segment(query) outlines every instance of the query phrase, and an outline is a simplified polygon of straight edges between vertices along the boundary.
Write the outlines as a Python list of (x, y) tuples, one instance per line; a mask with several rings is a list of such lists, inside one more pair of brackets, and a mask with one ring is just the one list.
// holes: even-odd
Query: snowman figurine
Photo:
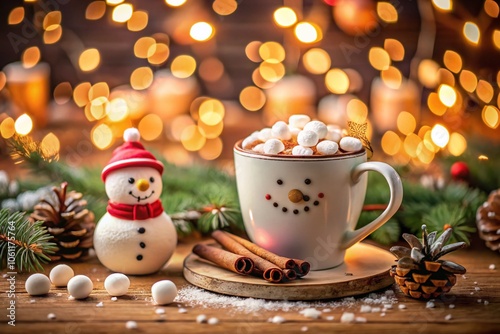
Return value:
[(94, 247), (97, 256), (101, 263), (112, 271), (133, 275), (144, 275), (154, 273), (160, 270), (172, 256), (177, 243), (177, 235), (176, 230), (170, 218), (164, 211), (159, 198), (162, 191), (162, 181), (161, 177), (164, 167), (139, 141), (140, 137), (139, 131), (133, 127), (124, 132), (124, 144), (115, 150), (109, 164), (102, 170), (102, 178), (109, 201), (106, 214), (101, 218), (94, 232)]

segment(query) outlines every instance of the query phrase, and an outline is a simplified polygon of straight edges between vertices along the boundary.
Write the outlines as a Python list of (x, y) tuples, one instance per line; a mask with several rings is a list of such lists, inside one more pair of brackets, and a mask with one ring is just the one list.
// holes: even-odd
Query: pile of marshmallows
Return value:
[[(74, 275), (73, 269), (69, 266), (65, 264), (59, 264), (50, 271), (49, 277), (40, 273), (31, 274), (26, 281), (25, 287), (28, 294), (34, 296), (48, 294), (52, 284), (57, 287), (67, 287), (68, 293), (75, 299), (84, 299), (88, 297), (93, 289), (93, 283), (91, 279), (84, 275)], [(162, 280), (153, 284), (151, 290), (153, 299), (157, 305), (164, 305), (172, 303), (177, 295), (177, 287), (171, 280)], [(104, 286), (107, 292), (113, 297), (126, 295), (130, 285), (130, 280), (126, 275), (119, 273), (112, 273), (104, 280)]]
[(312, 120), (306, 115), (299, 114), (290, 116), (288, 124), (283, 121), (278, 121), (270, 128), (265, 128), (252, 134), (243, 140), (242, 145), (242, 149), (250, 149), (258, 153), (269, 154), (273, 155), (282, 154), (298, 156), (319, 155), (333, 155), (340, 151), (345, 152), (354, 152), (359, 151), (363, 148), (363, 144), (358, 138), (347, 136), (346, 131), (335, 125), (327, 125), (320, 121)]

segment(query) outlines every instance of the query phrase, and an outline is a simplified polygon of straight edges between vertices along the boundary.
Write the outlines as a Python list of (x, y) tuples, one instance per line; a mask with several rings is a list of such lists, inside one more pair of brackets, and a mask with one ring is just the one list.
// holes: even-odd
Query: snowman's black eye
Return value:
[(277, 182), (278, 185), (282, 185), (283, 183), (284, 182), (280, 179), (278, 179)]
[(306, 185), (307, 185), (311, 184), (311, 180), (309, 179), (305, 179), (305, 181), (304, 181)]
[(152, 183), (154, 183), (155, 179), (152, 177), (150, 177), (149, 181)]
[(129, 178), (128, 181), (130, 184), (134, 184), (135, 180), (134, 178)]

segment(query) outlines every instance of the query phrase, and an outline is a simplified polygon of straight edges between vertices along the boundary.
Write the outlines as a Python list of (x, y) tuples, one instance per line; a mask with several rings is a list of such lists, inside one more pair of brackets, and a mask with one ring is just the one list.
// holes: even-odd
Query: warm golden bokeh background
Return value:
[[(500, 104), (500, 34), (499, 5), (497, 1), (435, 0), (431, 1), (319, 0), (235, 0), (75, 1), (66, 0), (28, 1), (3, 1), (0, 5), (0, 49), (0, 137), (7, 139), (15, 134), (35, 136), (49, 153), (57, 152), (72, 164), (101, 163), (110, 155), (108, 151), (120, 143), (123, 130), (131, 126), (138, 127), (145, 141), (172, 162), (182, 164), (207, 161), (231, 161), (234, 141), (295, 113), (304, 113), (323, 121), (346, 127), (347, 121), (368, 122), (369, 136), (379, 158), (393, 163), (413, 165), (425, 169), (437, 156), (462, 156), (472, 138), (499, 144)], [(4, 140), (0, 144), (2, 160), (7, 156)]]

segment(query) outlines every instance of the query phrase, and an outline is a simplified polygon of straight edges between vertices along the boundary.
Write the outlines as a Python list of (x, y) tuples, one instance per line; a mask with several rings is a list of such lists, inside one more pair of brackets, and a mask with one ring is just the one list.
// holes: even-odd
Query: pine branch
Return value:
[(9, 271), (43, 271), (42, 264), (50, 262), (49, 255), (54, 253), (57, 248), (55, 244), (50, 241), (52, 237), (48, 232), (41, 222), (30, 223), (24, 216), (24, 213), (19, 212), (11, 213), (6, 209), (0, 210), (0, 269), (7, 267)]

